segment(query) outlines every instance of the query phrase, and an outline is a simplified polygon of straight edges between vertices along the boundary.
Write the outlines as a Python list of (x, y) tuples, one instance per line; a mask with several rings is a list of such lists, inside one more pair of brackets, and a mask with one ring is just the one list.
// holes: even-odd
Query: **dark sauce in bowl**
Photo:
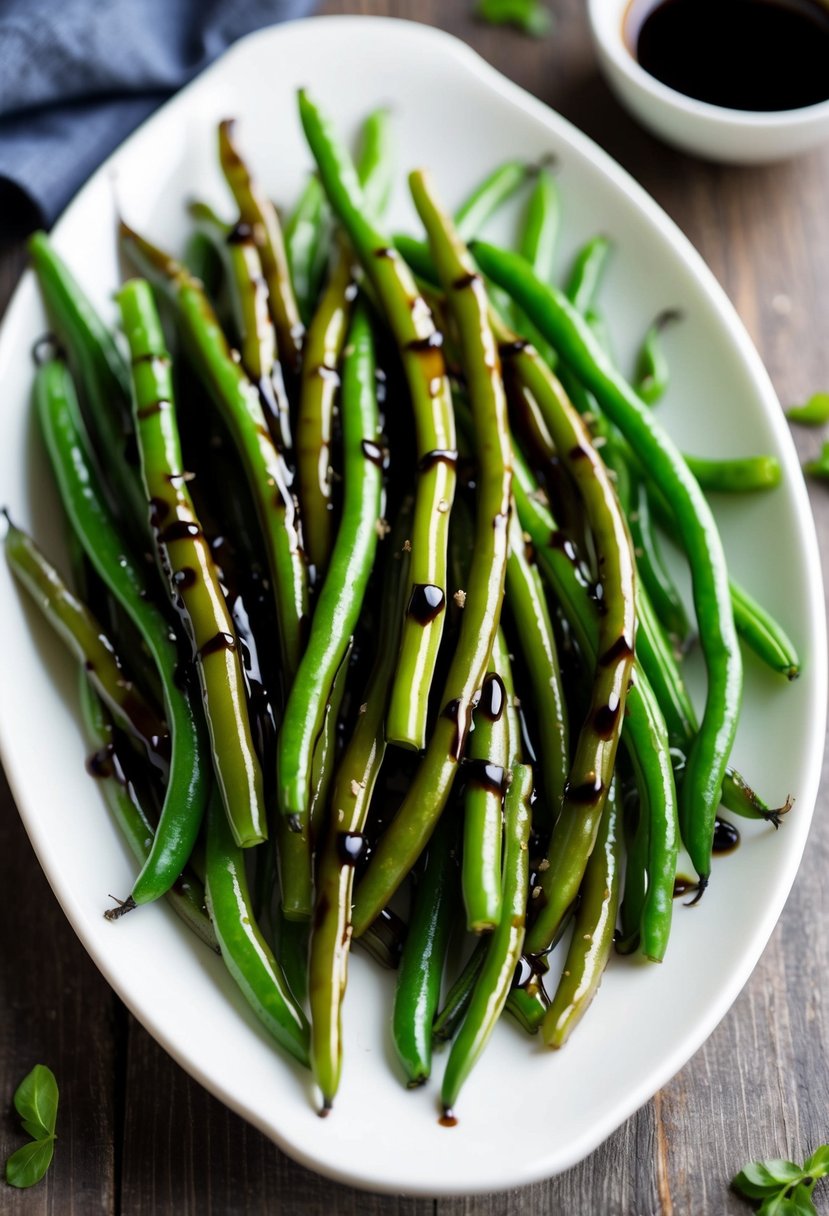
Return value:
[(829, 1), (817, 0), (632, 0), (625, 17), (624, 34), (628, 47), (645, 71), (666, 85), (687, 96), (713, 105), (748, 111), (772, 112), (803, 108), (829, 99)]

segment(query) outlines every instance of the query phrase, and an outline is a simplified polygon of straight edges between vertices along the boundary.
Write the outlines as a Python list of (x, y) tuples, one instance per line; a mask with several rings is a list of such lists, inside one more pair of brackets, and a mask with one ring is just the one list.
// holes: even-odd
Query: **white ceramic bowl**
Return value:
[(631, 0), (587, 0), (589, 23), (602, 70), (617, 97), (643, 125), (667, 142), (687, 152), (715, 161), (748, 164), (771, 162), (790, 158), (829, 139), (829, 100), (813, 105), (792, 110), (769, 112), (745, 111), (712, 105), (689, 97), (667, 86), (648, 73), (639, 65), (627, 44), (623, 28)]

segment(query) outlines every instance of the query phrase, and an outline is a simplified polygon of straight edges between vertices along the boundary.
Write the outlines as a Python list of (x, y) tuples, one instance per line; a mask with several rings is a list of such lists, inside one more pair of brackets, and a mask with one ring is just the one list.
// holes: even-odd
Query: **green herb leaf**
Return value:
[(41, 1180), (50, 1165), (54, 1151), (55, 1129), (59, 1096), (57, 1083), (53, 1073), (48, 1067), (39, 1064), (35, 1066), (18, 1087), (14, 1095), (14, 1105), (26, 1133), (32, 1137), (32, 1141), (13, 1153), (6, 1161), (5, 1179), (10, 1185), (21, 1188), (29, 1187)]
[(22, 1081), (14, 1095), (14, 1106), (21, 1118), (25, 1130), (34, 1139), (39, 1140), (54, 1136), (58, 1102), (58, 1088), (54, 1073), (46, 1066), (38, 1063)]
[(48, 1169), (52, 1159), (55, 1141), (53, 1135), (43, 1139), (30, 1142), (15, 1152), (6, 1162), (6, 1182), (16, 1188), (26, 1188), (32, 1186), (41, 1180)]
[(810, 1176), (817, 1179), (829, 1175), (829, 1145), (823, 1145), (817, 1149), (813, 1155), (807, 1160), (804, 1166), (804, 1171)]
[(817, 392), (803, 405), (790, 408), (787, 412), (788, 419), (798, 424), (816, 426), (829, 422), (829, 392)]
[(804, 463), (804, 472), (809, 476), (825, 479), (829, 479), (829, 442), (823, 445), (820, 457), (815, 460)]
[(552, 14), (540, 0), (480, 0), (474, 13), (479, 19), (493, 25), (511, 24), (532, 37), (543, 37), (549, 33), (553, 22)]
[(800, 1181), (804, 1176), (803, 1171), (794, 1163), (780, 1159), (771, 1159), (767, 1161), (750, 1163), (732, 1181), (733, 1187), (748, 1198), (760, 1199), (775, 1195), (780, 1190)]

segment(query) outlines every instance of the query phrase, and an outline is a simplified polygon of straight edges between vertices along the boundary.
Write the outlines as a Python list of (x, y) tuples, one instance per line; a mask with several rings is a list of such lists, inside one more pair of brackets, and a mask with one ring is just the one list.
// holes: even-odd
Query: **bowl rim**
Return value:
[(718, 105), (693, 98), (663, 83), (642, 68), (626, 44), (623, 32), (626, 15), (635, 0), (588, 0), (586, 5), (588, 21), (594, 41), (600, 51), (640, 94), (646, 94), (651, 102), (670, 108), (673, 112), (693, 120), (698, 126), (709, 125), (722, 131), (733, 130), (794, 131), (807, 130), (829, 122), (829, 99), (796, 109), (765, 111), (742, 110)]

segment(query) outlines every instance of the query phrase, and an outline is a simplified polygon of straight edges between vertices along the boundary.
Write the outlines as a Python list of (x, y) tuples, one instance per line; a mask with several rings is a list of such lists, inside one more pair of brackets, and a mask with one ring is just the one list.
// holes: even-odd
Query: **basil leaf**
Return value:
[(28, 1134), (38, 1140), (54, 1136), (58, 1103), (58, 1088), (54, 1073), (46, 1066), (38, 1063), (20, 1084), (14, 1095), (14, 1105)]
[(762, 1199), (768, 1196), (774, 1196), (778, 1191), (802, 1180), (804, 1176), (803, 1170), (794, 1163), (781, 1159), (772, 1159), (767, 1161), (750, 1163), (732, 1180), (732, 1186), (741, 1193), (750, 1198)]
[(811, 1157), (805, 1162), (804, 1169), (805, 1173), (814, 1178), (821, 1178), (829, 1175), (829, 1145), (824, 1145), (819, 1147)]
[(779, 1209), (778, 1216), (819, 1216), (811, 1198), (811, 1187), (803, 1182), (795, 1188), (793, 1193), (784, 1200), (784, 1204)]
[(50, 1136), (44, 1139), (33, 1141), (16, 1151), (6, 1162), (6, 1180), (9, 1185), (19, 1188), (26, 1188), (34, 1185), (42, 1179), (50, 1165), (54, 1150), (54, 1138)]
[(804, 425), (821, 425), (829, 421), (829, 392), (817, 392), (803, 405), (790, 408), (786, 413), (789, 420)]

